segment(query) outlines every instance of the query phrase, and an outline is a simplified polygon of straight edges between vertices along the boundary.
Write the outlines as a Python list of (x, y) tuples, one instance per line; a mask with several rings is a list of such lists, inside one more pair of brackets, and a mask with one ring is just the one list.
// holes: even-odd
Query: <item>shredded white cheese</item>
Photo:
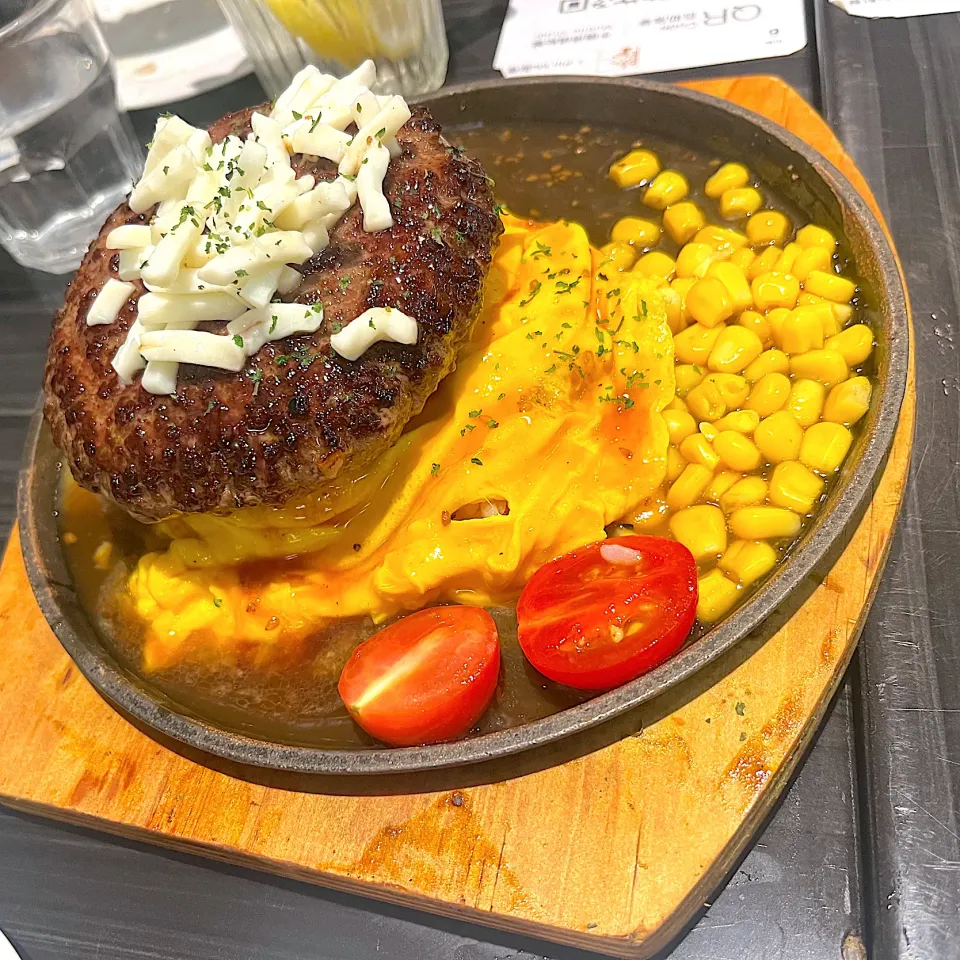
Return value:
[(368, 309), (338, 332), (331, 336), (331, 346), (344, 358), (352, 361), (357, 359), (373, 344), (384, 341), (410, 345), (417, 342), (418, 328), (415, 320), (397, 309), (376, 307)]
[(91, 305), (87, 313), (86, 322), (88, 326), (110, 324), (114, 322), (123, 306), (137, 290), (134, 284), (120, 281), (110, 278), (105, 284)]
[[(391, 157), (399, 152), (396, 135), (412, 114), (401, 96), (377, 96), (369, 90), (377, 78), (373, 63), (369, 60), (341, 80), (306, 66), (278, 99), (269, 116), (254, 112), (246, 140), (230, 135), (214, 146), (208, 134), (173, 115), (159, 119), (141, 178), (127, 202), (136, 214), (155, 209), (149, 224), (126, 224), (108, 233), (106, 247), (120, 251), (118, 280), (109, 280), (88, 311), (87, 324), (112, 323), (128, 299), (137, 293), (136, 279), (147, 289), (137, 302), (137, 318), (112, 362), (122, 382), (129, 383), (143, 370), (141, 386), (150, 393), (175, 393), (178, 364), (185, 362), (237, 371), (267, 342), (319, 330), (323, 317), (322, 305), (274, 302), (276, 297), (293, 295), (302, 281), (297, 266), (322, 252), (329, 243), (329, 232), (357, 201), (368, 233), (390, 228), (394, 221), (382, 187)], [(397, 309), (370, 309), (330, 338), (332, 348), (353, 361), (375, 342), (416, 343), (417, 323)], [(317, 183), (311, 175), (297, 178), (289, 157), (293, 152), (337, 162), (339, 174), (334, 181)], [(195, 329), (208, 322), (225, 322), (222, 332)]]

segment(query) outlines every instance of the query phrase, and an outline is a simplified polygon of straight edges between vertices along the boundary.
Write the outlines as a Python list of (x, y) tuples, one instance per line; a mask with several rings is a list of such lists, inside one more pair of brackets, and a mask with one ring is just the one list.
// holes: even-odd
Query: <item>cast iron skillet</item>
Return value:
[(193, 715), (118, 663), (104, 645), (77, 597), (59, 544), (54, 510), (58, 479), (63, 464), (39, 415), (34, 418), (19, 486), (19, 522), (28, 576), (45, 617), (84, 675), (106, 698), (143, 723), (183, 743), (234, 761), (287, 771), (362, 774), (423, 770), (473, 763), (539, 746), (597, 725), (666, 691), (730, 649), (763, 621), (808, 577), (867, 497), (894, 437), (908, 371), (908, 324), (905, 294), (895, 259), (878, 222), (848, 181), (813, 149), (778, 126), (750, 112), (704, 94), (648, 81), (564, 78), (510, 82), (496, 81), (453, 87), (423, 101), (445, 127), (486, 122), (517, 126), (536, 121), (617, 126), (684, 143), (720, 158), (743, 159), (775, 193), (793, 202), (812, 221), (834, 226), (845, 238), (860, 277), (878, 311), (877, 383), (872, 408), (827, 502), (788, 559), (752, 598), (718, 626), (649, 674), (579, 705), (517, 727), (451, 743), (412, 748), (333, 750), (268, 742), (218, 727)]

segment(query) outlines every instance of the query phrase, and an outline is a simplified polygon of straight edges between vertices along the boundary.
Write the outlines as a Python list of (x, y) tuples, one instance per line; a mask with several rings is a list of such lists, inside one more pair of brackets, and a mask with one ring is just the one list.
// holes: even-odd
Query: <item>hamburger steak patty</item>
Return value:
[[(264, 345), (239, 374), (181, 364), (175, 396), (157, 396), (142, 390), (139, 377), (128, 387), (121, 382), (110, 364), (135, 317), (142, 284), (112, 325), (86, 326), (86, 312), (108, 278), (116, 275), (117, 255), (104, 247), (107, 234), (119, 224), (149, 222), (153, 211), (137, 216), (124, 203), (112, 214), (87, 253), (54, 320), (45, 374), (44, 416), (78, 483), (87, 489), (104, 494), (141, 519), (160, 519), (179, 512), (228, 512), (247, 505), (280, 505), (294, 495), (317, 489), (346, 469), (361, 469), (392, 444), (455, 363), (457, 350), (469, 336), (480, 305), (484, 280), (501, 228), (489, 182), (478, 164), (447, 145), (427, 109), (414, 107), (412, 117), (397, 134), (402, 154), (391, 161), (383, 186), (396, 222), (390, 230), (365, 234), (359, 203), (331, 230), (329, 247), (300, 267), (304, 283), (288, 299), (309, 304), (323, 302), (324, 322), (318, 332)], [(330, 350), (329, 335), (375, 305), (396, 307), (418, 321), (418, 344), (377, 343), (353, 363)], [(251, 114), (265, 105), (226, 116), (209, 128), (213, 141), (249, 134)], [(335, 164), (293, 156), (296, 174), (312, 173), (318, 182), (336, 177)]]

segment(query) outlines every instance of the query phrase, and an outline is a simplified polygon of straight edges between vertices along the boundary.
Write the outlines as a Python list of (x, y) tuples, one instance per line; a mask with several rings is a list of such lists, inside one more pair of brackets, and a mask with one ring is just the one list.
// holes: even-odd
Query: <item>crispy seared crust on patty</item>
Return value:
[[(116, 275), (117, 255), (104, 247), (107, 234), (119, 224), (148, 222), (153, 211), (138, 217), (124, 203), (110, 217), (89, 250), (53, 323), (44, 382), (44, 416), (78, 483), (107, 496), (141, 519), (159, 519), (181, 512), (228, 512), (247, 505), (280, 505), (296, 494), (316, 489), (345, 470), (361, 469), (397, 440), (403, 428), (454, 365), (458, 349), (469, 336), (481, 302), (483, 281), (501, 228), (490, 185), (481, 167), (444, 143), (438, 125), (424, 108), (417, 108), (397, 137), (403, 153), (391, 162), (383, 187), (396, 219), (391, 230), (365, 234), (358, 204), (332, 229), (330, 247), (301, 267), (303, 285), (288, 299), (324, 305), (324, 325), (316, 332), (265, 345), (240, 374), (181, 365), (176, 395), (159, 397), (142, 390), (139, 379), (124, 387), (110, 363), (134, 319), (142, 284), (112, 325), (86, 326), (87, 310), (108, 278)], [(372, 306), (395, 306), (419, 322), (417, 345), (376, 344), (354, 363), (341, 358), (329, 348), (329, 335)], [(209, 129), (214, 141), (250, 132), (250, 115), (261, 106), (229, 115)], [(297, 174), (311, 173), (319, 180), (334, 179), (335, 165), (292, 157)]]

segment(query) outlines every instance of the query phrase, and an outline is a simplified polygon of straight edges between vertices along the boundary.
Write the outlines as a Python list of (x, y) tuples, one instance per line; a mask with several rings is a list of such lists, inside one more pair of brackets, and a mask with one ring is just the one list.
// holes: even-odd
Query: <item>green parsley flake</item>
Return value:
[(233, 341), (236, 346), (243, 349), (244, 343), (243, 337), (238, 334), (233, 336)]
[(439, 473), (440, 469), (440, 463), (433, 463), (431, 469), (431, 475), (436, 477)]
[(538, 280), (534, 280), (531, 284), (531, 291), (527, 298), (520, 301), (519, 306), (523, 307), (527, 305), (535, 298), (542, 288), (542, 283)]
[(483, 465), (482, 461), (477, 457), (472, 457), (471, 459), (471, 463), (481, 466)]

